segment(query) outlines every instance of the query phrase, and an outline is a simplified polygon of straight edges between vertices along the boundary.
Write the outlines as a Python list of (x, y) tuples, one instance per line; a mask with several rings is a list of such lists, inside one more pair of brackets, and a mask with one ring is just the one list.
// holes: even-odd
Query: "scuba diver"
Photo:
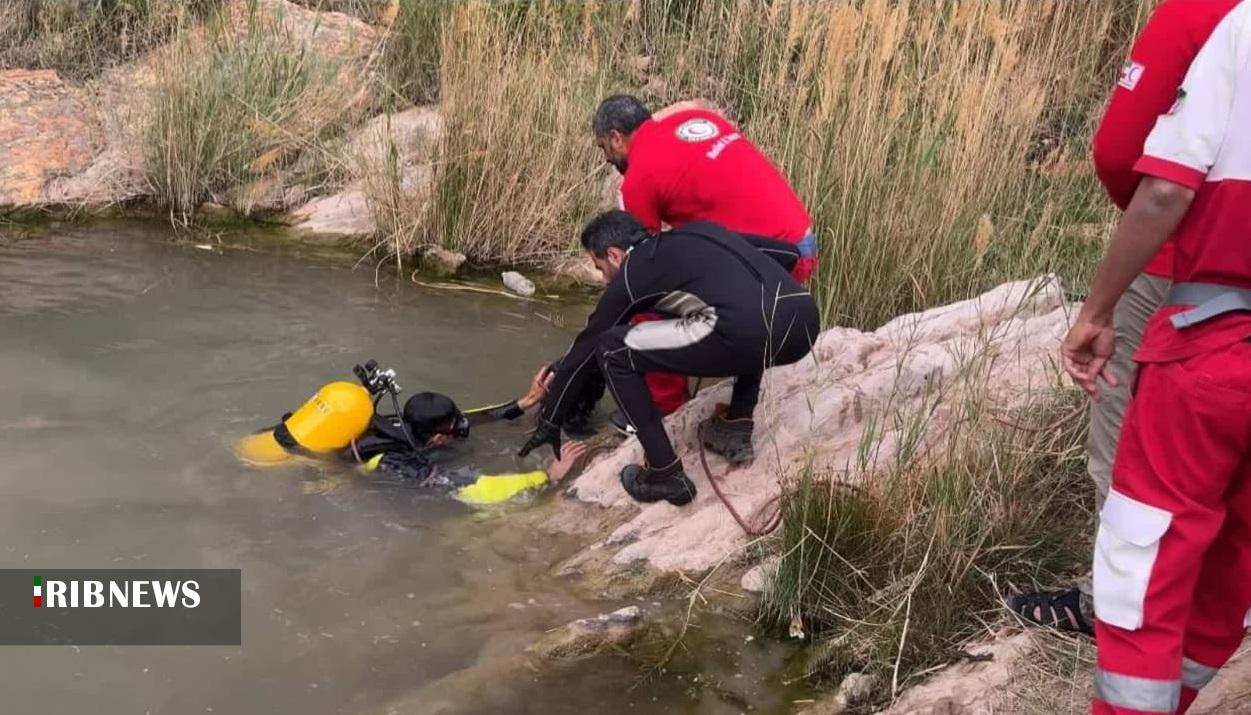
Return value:
[[(435, 452), (454, 441), (467, 439), (472, 425), (501, 420), (515, 420), (544, 399), (552, 374), (546, 366), (535, 375), (525, 396), (508, 403), (462, 412), (450, 397), (427, 391), (410, 396), (401, 410), (399, 403), (400, 388), (394, 371), (380, 369), (375, 361), (353, 367), (359, 384), (340, 381), (326, 384), (297, 410), (284, 416), (280, 423), (242, 438), (236, 445), (236, 455), (247, 464), (260, 467), (277, 466), (308, 458), (319, 460), (332, 459), (356, 465), (365, 473), (383, 475), (446, 491), (462, 502), (480, 505), (502, 503), (520, 494), (563, 480), (586, 453), (586, 446), (577, 442), (545, 469), (522, 473), (490, 475), (468, 466), (446, 468), (438, 463)], [(382, 398), (389, 397), (394, 411), (386, 415), (378, 410)]]

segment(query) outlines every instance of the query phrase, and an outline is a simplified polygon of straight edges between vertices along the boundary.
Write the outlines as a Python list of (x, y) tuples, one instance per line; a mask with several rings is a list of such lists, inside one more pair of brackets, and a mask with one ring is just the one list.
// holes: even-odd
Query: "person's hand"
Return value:
[(518, 400), (518, 405), (522, 410), (527, 410), (542, 402), (546, 398), (548, 390), (554, 376), (550, 365), (543, 365), (533, 377), (528, 391), (525, 396)]
[(1090, 322), (1079, 317), (1078, 321), (1072, 326), (1061, 347), (1063, 367), (1076, 383), (1095, 399), (1099, 398), (1097, 382), (1100, 377), (1111, 386), (1116, 386), (1120, 383), (1117, 377), (1106, 367), (1115, 350), (1115, 335), (1113, 326), (1109, 323)]
[(426, 445), (429, 447), (441, 447), (446, 445), (451, 441), (451, 437), (446, 434), (438, 433), (431, 436), (427, 441)]
[(547, 470), (549, 478), (552, 483), (557, 483), (563, 480), (568, 475), (580, 458), (586, 454), (588, 448), (585, 443), (578, 441), (573, 441), (564, 446), (561, 457), (553, 461)]
[(524, 458), (534, 450), (546, 444), (551, 446), (558, 461), (562, 457), (561, 444), (561, 430), (560, 426), (540, 417), (535, 431), (518, 453), (518, 456)]

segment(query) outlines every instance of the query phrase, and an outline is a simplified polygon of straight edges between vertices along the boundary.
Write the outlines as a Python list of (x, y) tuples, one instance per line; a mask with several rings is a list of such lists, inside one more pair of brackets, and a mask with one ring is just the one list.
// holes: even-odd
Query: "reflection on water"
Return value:
[[(571, 545), (520, 531), (505, 512), (481, 513), (401, 485), (373, 483), (345, 474), (249, 471), (235, 463), (228, 446), (239, 434), (272, 422), (328, 379), (351, 379), (351, 365), (371, 357), (396, 368), (405, 389), (447, 391), (466, 407), (516, 397), (536, 365), (559, 354), (571, 334), (545, 319), (562, 308), (536, 307), (492, 296), (436, 294), (400, 282), (375, 286), (372, 273), (267, 254), (210, 250), (169, 240), (163, 228), (125, 225), (60, 228), (20, 241), (0, 240), (0, 555), (6, 568), (215, 567), (244, 569), (244, 645), (231, 648), (0, 648), (5, 713), (470, 713), (681, 712), (720, 713), (784, 711), (788, 699), (767, 685), (780, 655), (758, 641), (745, 646), (739, 626), (722, 624), (699, 648), (700, 668), (722, 688), (692, 688), (690, 676), (666, 675), (639, 681), (637, 665), (612, 657), (541, 672), (525, 657), (524, 648), (547, 628), (622, 605), (581, 601), (548, 570)], [(493, 424), (476, 437), (465, 458), (491, 468), (511, 468), (525, 426)]]

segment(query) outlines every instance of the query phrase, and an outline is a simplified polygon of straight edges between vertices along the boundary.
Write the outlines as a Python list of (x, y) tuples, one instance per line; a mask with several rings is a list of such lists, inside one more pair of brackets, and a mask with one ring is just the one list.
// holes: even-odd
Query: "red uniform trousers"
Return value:
[(1176, 362), (1141, 364), (1135, 396), (1126, 416), (1114, 469), (1112, 492), (1102, 514), (1096, 546), (1094, 578), (1098, 656), (1093, 714), (1099, 715), (1137, 715), (1186, 712), (1198, 693), (1242, 643), (1251, 603), (1251, 345), (1244, 342)]
[[(690, 398), (687, 376), (672, 373), (650, 372), (643, 376), (656, 405), (662, 415), (669, 415), (687, 402)], [(645, 322), (667, 319), (658, 313), (641, 313), (631, 319), (630, 324), (635, 325)]]

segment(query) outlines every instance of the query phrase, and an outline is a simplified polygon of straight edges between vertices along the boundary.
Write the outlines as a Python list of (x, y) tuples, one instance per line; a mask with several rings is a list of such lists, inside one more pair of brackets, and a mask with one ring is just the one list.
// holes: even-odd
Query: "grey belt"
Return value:
[(1251, 312), (1251, 289), (1208, 283), (1176, 283), (1171, 288), (1165, 300), (1165, 305), (1178, 305), (1197, 306), (1190, 310), (1171, 316), (1171, 322), (1176, 329), (1183, 329), (1227, 313), (1239, 311)]

